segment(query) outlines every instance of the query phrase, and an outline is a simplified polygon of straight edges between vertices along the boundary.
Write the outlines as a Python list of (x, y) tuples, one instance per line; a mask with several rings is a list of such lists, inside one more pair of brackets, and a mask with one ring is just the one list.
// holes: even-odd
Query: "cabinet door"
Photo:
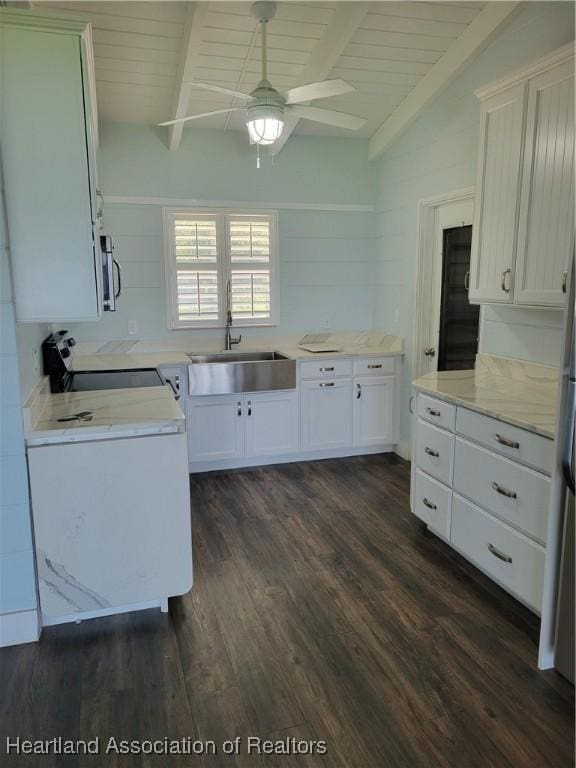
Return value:
[(521, 152), (524, 127), (524, 109), (526, 85), (522, 84), (486, 99), (481, 104), (479, 155), (471, 256), (469, 297), (471, 302), (512, 302), (521, 171)]
[(8, 224), (10, 234), (16, 310), (18, 319), (24, 321), (61, 322), (98, 319), (100, 311), (96, 280), (96, 254), (93, 237), (80, 39), (78, 34), (54, 34), (28, 29), (2, 28), (3, 103), (1, 127)]
[(396, 439), (394, 425), (394, 377), (372, 376), (354, 378), (354, 447), (368, 447), (394, 443)]
[(224, 395), (211, 397), (191, 397), (187, 399), (186, 416), (186, 426), (188, 435), (189, 457), (190, 462), (211, 461), (240, 458), (244, 455), (244, 401), (242, 395)]
[(561, 306), (564, 302), (563, 287), (564, 275), (573, 246), (574, 236), (574, 63), (570, 60), (530, 80), (528, 88), (527, 129), (525, 148), (514, 300), (516, 304), (548, 306)]
[(245, 444), (247, 457), (270, 456), (294, 453), (299, 449), (298, 397), (296, 391), (281, 392), (259, 393), (245, 396), (245, 411), (246, 417)]
[(301, 383), (301, 444), (303, 450), (326, 450), (352, 447), (352, 416), (353, 412), (352, 397), (352, 382), (349, 378), (345, 380), (319, 381), (305, 381)]

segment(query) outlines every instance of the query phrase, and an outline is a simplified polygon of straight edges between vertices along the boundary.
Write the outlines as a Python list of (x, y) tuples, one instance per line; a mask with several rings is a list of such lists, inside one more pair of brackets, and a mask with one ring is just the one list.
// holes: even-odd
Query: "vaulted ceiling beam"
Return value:
[[(368, 3), (362, 2), (338, 3), (333, 17), (324, 34), (312, 52), (309, 60), (298, 78), (299, 85), (323, 80), (327, 78), (363, 20), (368, 8)], [(300, 120), (288, 116), (281, 137), (271, 148), (273, 155), (279, 153), (298, 124)]]
[[(182, 41), (179, 65), (177, 70), (173, 101), (172, 114), (174, 118), (185, 117), (189, 100), (190, 86), (186, 84), (193, 79), (194, 73), (199, 61), (202, 32), (209, 4), (205, 2), (189, 3)], [(179, 123), (169, 127), (168, 132), (168, 142), (170, 150), (174, 151), (178, 149), (181, 140), (184, 123)]]
[(447, 51), (432, 67), (414, 88), (371, 137), (369, 148), (370, 159), (376, 159), (387, 147), (415, 118), (420, 111), (459, 73), (472, 57), (488, 45), (500, 28), (509, 21), (511, 16), (518, 8), (520, 2), (489, 2), (486, 6), (455, 41)]

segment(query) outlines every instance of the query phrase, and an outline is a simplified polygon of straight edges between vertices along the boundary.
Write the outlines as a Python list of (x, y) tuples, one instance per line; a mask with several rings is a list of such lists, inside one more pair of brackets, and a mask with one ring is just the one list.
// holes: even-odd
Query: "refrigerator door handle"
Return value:
[(574, 434), (576, 426), (576, 382), (571, 379), (568, 384), (567, 401), (566, 405), (568, 425), (566, 429), (562, 457), (562, 464), (563, 472), (566, 482), (573, 494), (575, 490), (574, 463)]

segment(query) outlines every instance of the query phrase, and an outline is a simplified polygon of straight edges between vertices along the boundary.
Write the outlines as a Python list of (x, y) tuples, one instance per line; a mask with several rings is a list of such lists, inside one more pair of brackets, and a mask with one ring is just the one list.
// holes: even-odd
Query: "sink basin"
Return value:
[(216, 395), (292, 389), (296, 388), (296, 362), (279, 352), (245, 352), (231, 351), (204, 355), (190, 354), (189, 377), (189, 394), (194, 395)]
[(244, 362), (252, 362), (282, 360), (288, 360), (289, 358), (276, 351), (271, 352), (267, 351), (263, 352), (248, 352), (229, 351), (225, 352), (203, 355), (198, 355), (192, 354), (188, 355), (193, 364), (200, 364)]

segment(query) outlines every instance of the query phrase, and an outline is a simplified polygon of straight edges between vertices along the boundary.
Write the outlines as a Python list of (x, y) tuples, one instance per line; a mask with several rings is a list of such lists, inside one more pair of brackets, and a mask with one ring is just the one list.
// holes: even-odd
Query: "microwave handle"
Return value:
[(117, 275), (117, 289), (114, 294), (114, 298), (117, 299), (121, 294), (122, 289), (121, 272), (121, 267), (116, 259), (112, 258), (113, 265), (116, 269)]

